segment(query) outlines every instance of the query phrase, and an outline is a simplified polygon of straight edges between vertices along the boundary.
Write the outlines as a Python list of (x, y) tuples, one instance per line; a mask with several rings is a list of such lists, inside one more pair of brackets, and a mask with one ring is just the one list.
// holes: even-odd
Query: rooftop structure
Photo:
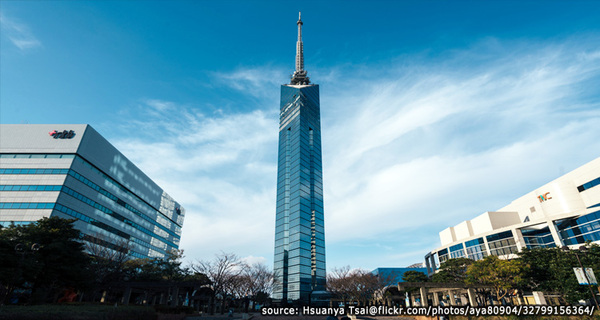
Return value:
[(441, 263), (451, 258), (465, 257), (476, 260), (482, 259), (489, 255), (495, 255), (505, 259), (515, 258), (517, 253), (525, 248), (545, 248), (580, 245), (588, 241), (600, 243), (600, 181), (600, 157), (540, 187), (513, 201), (508, 205), (496, 211), (488, 211), (470, 220), (464, 221), (439, 233), (442, 246), (425, 255), (425, 261), (429, 275), (434, 273)]

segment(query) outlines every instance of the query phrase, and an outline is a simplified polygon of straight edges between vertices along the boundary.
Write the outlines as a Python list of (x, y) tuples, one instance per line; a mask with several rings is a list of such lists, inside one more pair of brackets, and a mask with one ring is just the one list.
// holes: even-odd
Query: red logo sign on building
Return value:
[(75, 136), (75, 132), (72, 130), (68, 130), (70, 131), (65, 130), (61, 132), (56, 130), (54, 130), (50, 132), (49, 131), (49, 135), (55, 139), (70, 139), (74, 137)]

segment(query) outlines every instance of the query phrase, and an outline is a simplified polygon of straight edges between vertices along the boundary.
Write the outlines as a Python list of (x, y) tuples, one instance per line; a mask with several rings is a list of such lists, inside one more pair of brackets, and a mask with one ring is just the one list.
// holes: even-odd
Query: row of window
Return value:
[(314, 244), (312, 241), (292, 240), (290, 242), (289, 238), (280, 238), (275, 241), (275, 248), (281, 248), (287, 246), (288, 250), (292, 250), (296, 248), (301, 248), (305, 250), (315, 250), (320, 253), (324, 251), (324, 240), (315, 239)]
[[(99, 228), (121, 237), (125, 239), (134, 241), (136, 243), (148, 248), (152, 248), (155, 247), (151, 245), (136, 238), (132, 237), (128, 234), (104, 223), (91, 218), (83, 214), (57, 203), (54, 209), (59, 211), (79, 220), (86, 222)], [(146, 258), (146, 256), (138, 254), (140, 258)], [(156, 251), (161, 249), (156, 247)]]
[[(556, 222), (557, 228), (562, 241), (567, 245), (583, 244), (587, 241), (600, 241), (600, 210), (577, 218), (568, 218)], [(487, 236), (488, 245), (490, 249), (490, 254), (499, 256), (501, 255), (516, 254), (518, 250), (511, 230)], [(545, 248), (556, 247), (553, 237), (548, 226), (540, 229), (520, 229), (527, 248), (536, 248), (541, 247)], [(468, 257), (476, 260), (481, 259), (486, 256), (486, 252), (482, 237), (463, 243), (465, 244)], [(458, 244), (449, 248), (438, 251), (437, 256), (440, 263), (452, 258), (463, 256), (461, 253), (463, 244)]]
[[(448, 248), (443, 249), (437, 252), (437, 258), (440, 264), (452, 258), (467, 257), (474, 260), (479, 260), (485, 258), (488, 254), (483, 238), (478, 238), (454, 245)], [(490, 251), (490, 255), (500, 256), (518, 252), (511, 230), (492, 235), (486, 237)]]
[(30, 224), (33, 222), (31, 221), (0, 221), (0, 226), (1, 226), (5, 228), (9, 227), (14, 224), (14, 225), (18, 226), (21, 225), (25, 225)]
[[(110, 199), (111, 200), (124, 207), (131, 212), (151, 223), (152, 225), (157, 226), (176, 238), (180, 238), (177, 234), (150, 217), (144, 214), (139, 210), (135, 208), (129, 204), (120, 199), (105, 189), (96, 184), (75, 171), (69, 171), (69, 175), (75, 178), (89, 187)], [(173, 226), (176, 227), (176, 226), (173, 222)], [(151, 210), (155, 212), (157, 210)]]
[(67, 187), (64, 187), (63, 192), (70, 195), (79, 200), (105, 213), (106, 213), (120, 221), (121, 221), (146, 234), (153, 238), (156, 238), (170, 245), (175, 248), (178, 248), (173, 243), (138, 224), (128, 219), (108, 208), (107, 208), (100, 204), (71, 189)]
[(69, 169), (0, 169), (0, 174), (67, 174), (69, 170)]
[[(103, 240), (95, 238), (91, 236), (82, 233), (82, 239), (89, 242), (113, 249), (113, 250), (117, 249), (115, 245)], [(9, 227), (12, 225), (18, 226), (21, 225), (27, 225), (32, 223), (32, 221), (0, 221), (0, 226), (5, 227)], [(132, 250), (128, 253), (137, 258), (145, 258), (147, 257)]]
[(507, 239), (499, 240), (492, 242), (488, 242), (488, 245), (491, 250), (493, 249), (506, 247), (510, 246), (515, 245), (515, 241), (514, 238), (509, 238)]
[[(68, 169), (33, 169), (13, 168), (11, 169), (0, 169), (0, 174), (68, 174), (74, 177), (95, 190), (106, 196), (114, 201), (118, 201), (119, 199), (104, 189), (100, 187), (78, 173)], [(175, 228), (181, 228), (174, 221), (158, 210), (149, 205), (115, 181), (104, 174), (83, 159), (77, 157), (77, 159), (85, 163), (89, 166), (93, 168), (107, 180), (118, 187), (123, 191), (140, 200), (140, 202), (148, 206), (148, 210), (158, 212), (175, 225)], [(129, 210), (139, 215), (141, 212), (130, 205), (126, 204)], [(176, 234), (166, 227), (162, 228), (174, 236), (178, 238), (180, 237)], [(34, 155), (24, 154), (23, 157), (38, 156), (42, 157), (45, 156), (52, 156), (54, 155)], [(156, 221), (148, 217), (141, 217), (155, 224)], [(57, 190), (17, 190), (19, 191), (55, 191)], [(67, 156), (73, 158), (75, 155), (59, 155), (54, 156)], [(8, 191), (6, 190), (0, 190), (1, 191)], [(16, 190), (10, 190), (13, 191), (18, 191)]]
[(515, 246), (508, 246), (506, 247), (499, 248), (493, 249), (491, 249), (491, 255), (500, 256), (505, 255), (514, 254), (518, 253), (518, 248)]
[(60, 191), (62, 187), (61, 185), (0, 185), (0, 191)]
[(600, 184), (600, 177), (597, 178), (586, 183), (577, 187), (578, 191), (581, 192), (587, 190)]
[(528, 228), (520, 229), (525, 242), (527, 248), (531, 249), (536, 248), (547, 248), (556, 247), (552, 235), (548, 226), (543, 227), (545, 228), (533, 229), (526, 229)]
[(0, 203), (0, 209), (51, 209), (53, 208), (55, 204), (53, 203)]
[(508, 231), (497, 233), (498, 234), (488, 235), (486, 238), (488, 242), (491, 242), (504, 239), (511, 238), (513, 237), (512, 231), (508, 230)]
[(567, 219), (563, 220), (558, 223), (558, 230), (561, 237), (566, 245), (580, 244), (588, 241), (596, 241), (600, 240), (600, 210), (587, 215), (579, 217), (575, 219)]
[(450, 258), (458, 258), (463, 257), (465, 256), (464, 247), (462, 243), (450, 247)]
[(492, 235), (486, 237), (489, 245), (491, 255), (499, 256), (503, 255), (514, 254), (518, 252), (515, 241), (512, 231), (507, 231)]
[(293, 193), (289, 191), (289, 185), (281, 188), (279, 190), (277, 198), (277, 207), (282, 207), (286, 204), (294, 203), (294, 204), (298, 203), (302, 203), (307, 206), (311, 206), (311, 203), (320, 208), (323, 208), (323, 199), (321, 195), (317, 193), (313, 193), (313, 197), (308, 196), (300, 197), (300, 191), (296, 189)]
[[(130, 191), (119, 183), (107, 175), (90, 163), (84, 159), (78, 156), (74, 158), (102, 177), (128, 195), (137, 200), (144, 205), (148, 206), (150, 211), (155, 211), (159, 213), (172, 222), (178, 224), (166, 214), (157, 209), (146, 201), (141, 198), (136, 194)], [(181, 227), (178, 223), (179, 228)]]
[(72, 159), (76, 156), (73, 154), (0, 154), (0, 158), (33, 158), (31, 159), (40, 158), (46, 158), (51, 159), (49, 158), (55, 159), (59, 158), (66, 159)]
[[(60, 185), (0, 185), (0, 191), (60, 191), (63, 187)], [(73, 171), (69, 171), (68, 173), (100, 193), (115, 201), (121, 200), (113, 195), (77, 173)], [(148, 221), (166, 231), (174, 237), (179, 238), (176, 234), (159, 224), (150, 218), (144, 215), (136, 209), (123, 202), (125, 207), (129, 210), (144, 218)], [(41, 207), (35, 205), (28, 205), (20, 204), (18, 205), (14, 204), (10, 206), (13, 209), (37, 209)], [(93, 201), (84, 197), (86, 200), (78, 199), (95, 207), (97, 206), (89, 203), (89, 201), (93, 202)], [(74, 196), (72, 189), (67, 189), (72, 191), (66, 193)], [(99, 208), (96, 208), (104, 212), (109, 209), (104, 210)], [(42, 169), (45, 170), (58, 170), (56, 169)], [(151, 232), (148, 229), (145, 233)], [(125, 220), (119, 219), (123, 221)]]
[(480, 260), (484, 258), (488, 255), (487, 252), (483, 238), (478, 238), (465, 242), (466, 251), (468, 259), (479, 260)]
[[(305, 206), (301, 207), (297, 205), (290, 207), (286, 204), (277, 208), (276, 225), (280, 225), (284, 223), (290, 223), (295, 224), (294, 220), (301, 218), (306, 222), (304, 223), (300, 222), (300, 224), (310, 226), (310, 220), (314, 216), (317, 225), (324, 226), (323, 215), (322, 209), (318, 206), (314, 206), (314, 210), (310, 210), (310, 208)], [(284, 208), (288, 207), (288, 209)]]
[(549, 248), (556, 247), (553, 238), (551, 234), (546, 234), (548, 235), (529, 236), (525, 236), (524, 234), (524, 240), (526, 244), (527, 248), (531, 249), (536, 248)]
[[(83, 214), (69, 208), (57, 203), (54, 209), (59, 211), (79, 220), (89, 223), (94, 220), (86, 215)], [(128, 236), (127, 239), (129, 238)]]
[[(40, 158), (55, 159), (59, 158), (64, 159), (76, 159), (91, 167), (93, 170), (97, 171), (103, 175), (112, 183), (116, 185), (120, 188), (129, 193), (135, 197), (140, 198), (134, 194), (130, 192), (125, 188), (118, 183), (102, 173), (102, 172), (89, 163), (84, 159), (74, 154), (0, 154), (0, 158), (22, 158), (33, 159)], [(68, 169), (0, 169), (0, 174), (66, 174)], [(54, 171), (56, 170), (63, 170), (61, 171)], [(144, 202), (146, 201), (139, 199)]]

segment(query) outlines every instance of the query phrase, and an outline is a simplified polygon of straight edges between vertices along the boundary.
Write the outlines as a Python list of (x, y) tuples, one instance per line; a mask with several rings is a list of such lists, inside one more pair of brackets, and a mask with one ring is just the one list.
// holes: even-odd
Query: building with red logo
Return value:
[(81, 231), (84, 241), (112, 248), (119, 244), (127, 243), (132, 256), (139, 258), (162, 257), (170, 250), (179, 248), (182, 227), (185, 211), (178, 202), (173, 199), (94, 129), (88, 125), (48, 125), (44, 124), (4, 125), (0, 126), (0, 224), (6, 226), (12, 224), (28, 224), (45, 217), (55, 216), (77, 220), (74, 226)]

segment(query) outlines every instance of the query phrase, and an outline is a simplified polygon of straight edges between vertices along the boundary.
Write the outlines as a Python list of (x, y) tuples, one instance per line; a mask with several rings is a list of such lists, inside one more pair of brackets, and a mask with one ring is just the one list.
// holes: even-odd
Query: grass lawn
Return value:
[(157, 320), (157, 313), (152, 307), (134, 306), (121, 306), (97, 305), (75, 304), (53, 304), (51, 305), (17, 306), (11, 305), (0, 306), (0, 320), (34, 320), (38, 319), (43, 320), (138, 320)]

